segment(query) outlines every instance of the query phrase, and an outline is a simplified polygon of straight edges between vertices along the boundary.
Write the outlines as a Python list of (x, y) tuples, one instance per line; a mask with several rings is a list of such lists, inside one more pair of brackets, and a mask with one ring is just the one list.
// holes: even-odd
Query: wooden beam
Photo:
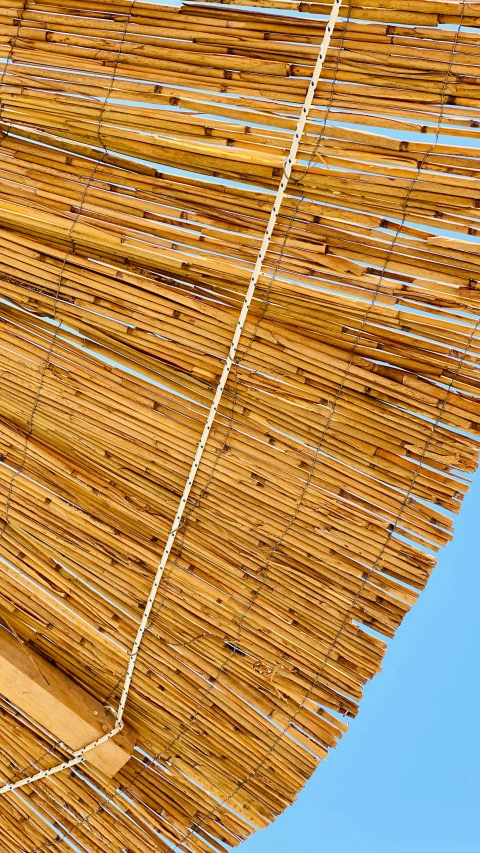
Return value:
[[(114, 715), (68, 677), (37, 653), (22, 644), (4, 628), (0, 628), (0, 694), (74, 751), (84, 747), (112, 729), (115, 724)], [(136, 736), (134, 730), (125, 725), (123, 730), (110, 740), (91, 750), (86, 757), (86, 761), (109, 777), (113, 777), (132, 756)]]

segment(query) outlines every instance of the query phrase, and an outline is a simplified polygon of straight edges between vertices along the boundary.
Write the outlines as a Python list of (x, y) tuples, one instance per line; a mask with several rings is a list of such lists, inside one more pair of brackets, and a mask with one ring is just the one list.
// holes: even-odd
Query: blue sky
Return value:
[(480, 853), (480, 728), (478, 719), (480, 699), (479, 634), (480, 571), (478, 527), (480, 522), (480, 478), (478, 474), (456, 522), (455, 540), (442, 552), (428, 587), (391, 642), (382, 671), (366, 689), (361, 711), (337, 749), (323, 762), (294, 805), (269, 828), (257, 834), (242, 846), (244, 853), (426, 853)]

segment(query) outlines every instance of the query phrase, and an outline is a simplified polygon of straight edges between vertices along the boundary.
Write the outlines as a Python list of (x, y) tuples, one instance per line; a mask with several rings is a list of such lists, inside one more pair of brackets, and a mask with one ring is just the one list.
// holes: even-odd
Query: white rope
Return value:
[[(63, 770), (74, 766), (84, 760), (84, 755), (89, 751), (107, 741), (113, 737), (123, 729), (124, 724), (121, 720), (110, 732), (102, 736), (93, 742), (79, 750), (73, 752), (73, 758), (69, 760), (44, 771), (40, 771), (36, 774), (13, 783), (3, 785), (0, 789), (0, 794), (8, 793), (27, 784), (30, 784), (36, 781), (53, 775)], [(65, 744), (59, 742), (59, 746), (68, 750)]]
[(177, 510), (150, 592), (137, 632), (130, 656), (116, 718), (116, 725), (110, 732), (75, 753), (72, 759), (57, 766), (0, 788), (0, 794), (6, 793), (15, 789), (47, 777), (77, 764), (84, 760), (84, 754), (114, 736), (123, 728), (123, 716), (131, 684), (139, 650), (156, 597), (166, 564), (182, 521), (187, 501), (197, 473), (217, 410), (235, 358), (239, 342), (273, 232), (291, 173), (297, 157), (299, 147), (325, 58), (339, 13), (342, 0), (334, 0), (316, 62), (296, 128), (289, 153), (284, 163), (282, 179), (278, 188), (257, 258), (239, 317), (233, 338), (211, 406)]

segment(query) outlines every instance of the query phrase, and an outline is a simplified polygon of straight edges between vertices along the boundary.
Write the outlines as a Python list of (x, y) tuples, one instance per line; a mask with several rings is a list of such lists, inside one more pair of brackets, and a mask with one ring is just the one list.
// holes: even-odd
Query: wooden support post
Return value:
[[(80, 749), (113, 729), (115, 724), (115, 716), (63, 673), (31, 649), (25, 649), (20, 642), (4, 629), (0, 628), (0, 694), (73, 750)], [(123, 730), (114, 737), (88, 752), (85, 760), (109, 777), (113, 777), (131, 757), (135, 742), (135, 732), (126, 724)]]

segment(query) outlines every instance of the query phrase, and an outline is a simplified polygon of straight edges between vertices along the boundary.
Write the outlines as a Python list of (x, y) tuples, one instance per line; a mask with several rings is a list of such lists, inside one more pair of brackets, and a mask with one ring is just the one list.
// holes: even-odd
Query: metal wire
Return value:
[[(350, 620), (356, 604), (362, 592), (382, 557), (386, 547), (390, 541), (412, 493), (435, 431), (440, 422), (451, 391), (460, 371), (470, 346), (480, 326), (480, 317), (475, 324), (459, 360), (436, 419), (432, 425), (408, 491), (384, 542), (369, 572), (365, 575), (353, 600), (331, 643), (323, 662), (303, 700), (285, 728), (279, 732), (268, 750), (253, 771), (218, 805), (211, 809), (204, 820), (216, 812), (219, 807), (227, 804), (264, 765), (287, 730), (295, 721), (311, 695), (327, 664), (338, 640), (345, 626)], [(374, 306), (385, 271), (399, 235), (400, 229), (406, 220), (408, 201), (427, 158), (432, 153), (438, 142), (444, 110), (445, 91), (448, 83), (464, 15), (465, 0), (463, 0), (460, 22), (455, 36), (441, 97), (441, 105), (435, 139), (417, 167), (417, 173), (411, 183), (406, 195), (401, 223), (396, 232), (375, 292), (356, 337), (350, 361), (338, 391), (328, 420), (319, 442), (307, 481), (298, 500), (297, 508), (283, 534), (282, 539), (295, 521), (303, 498), (310, 484), (319, 450), (333, 417), (336, 406), (345, 384), (362, 331)], [(175, 850), (193, 834), (194, 830), (190, 830), (171, 851)], [(270, 555), (268, 562), (278, 546), (278, 542)], [(240, 639), (241, 625), (236, 639)]]
[[(85, 184), (76, 215), (73, 219), (68, 234), (67, 239), (70, 243), (70, 252), (75, 253), (74, 230), (82, 213), (88, 191), (99, 167), (109, 153), (101, 137), (101, 126), (106, 105), (113, 88), (120, 58), (135, 0), (132, 0), (118, 48), (116, 58), (110, 80), (108, 91), (103, 100), (99, 115), (97, 133), (100, 146), (104, 148), (104, 153), (95, 163)], [(22, 474), (27, 460), (28, 448), (28, 443), (33, 431), (35, 415), (39, 404), (44, 380), (62, 324), (61, 322), (56, 325), (43, 365), (25, 437), (21, 461), (19, 467), (12, 473), (7, 491), (5, 510), (5, 517), (0, 533), (0, 541), (4, 534), (9, 522), (9, 510), (13, 492), (14, 483), (17, 477)], [(113, 737), (123, 729), (123, 721), (118, 719), (111, 731), (83, 748), (72, 753), (73, 758), (51, 768), (12, 783), (7, 783), (0, 787), (0, 795), (72, 767), (84, 760), (84, 755), (97, 746)], [(53, 307), (53, 320), (56, 321), (57, 310), (65, 267), (69, 256), (69, 251), (66, 250), (59, 274)], [(57, 745), (71, 752), (64, 744), (58, 740)], [(16, 39), (21, 25), (20, 21), (17, 28)], [(5, 73), (5, 68), (0, 83), (1, 87)], [(24, 10), (28, 1), (24, 2)]]
[[(313, 474), (317, 457), (324, 438), (332, 421), (335, 410), (346, 382), (361, 335), (377, 299), (387, 266), (399, 236), (400, 230), (407, 218), (407, 208), (409, 199), (416, 185), (425, 162), (437, 145), (444, 111), (444, 100), (455, 52), (462, 23), (460, 22), (453, 45), (441, 97), (441, 103), (435, 139), (429, 149), (424, 155), (411, 182), (406, 194), (401, 222), (392, 241), (376, 290), (367, 309), (353, 347), (351, 357), (340, 385), (328, 420), (318, 444), (310, 471), (297, 503), (296, 510), (280, 539), (276, 544), (267, 561), (267, 565), (296, 519), (304, 496), (309, 487)], [(474, 326), (460, 358), (455, 372), (447, 389), (444, 400), (436, 419), (432, 425), (408, 491), (394, 521), (374, 563), (364, 578), (327, 652), (322, 665), (316, 676), (303, 701), (289, 722), (289, 728), (294, 722), (310, 696), (325, 668), (339, 638), (352, 613), (363, 590), (382, 557), (385, 550), (395, 531), (399, 521), (414, 489), (416, 482), (436, 428), (440, 422), (452, 388), (460, 371), (472, 341), (476, 334), (480, 325), (480, 318)], [(236, 795), (261, 768), (266, 762), (287, 729), (285, 727), (278, 735), (267, 752), (254, 770), (236, 787), (234, 791), (219, 804), (215, 805), (202, 821), (197, 821), (197, 827), (201, 824)], [(171, 850), (175, 850), (184, 843), (196, 831), (192, 828)], [(253, 606), (251, 602), (240, 619), (239, 631), (235, 642), (240, 642), (241, 629), (246, 613)], [(153, 761), (142, 767), (128, 788), (132, 787), (141, 775)], [(461, 22), (464, 15), (464, 4), (462, 9)], [(230, 660), (234, 653), (233, 651), (224, 665)], [(266, 582), (265, 575), (262, 585)]]
[[(28, 0), (23, 0), (21, 12), (16, 27), (16, 31), (10, 42), (10, 49), (7, 57), (5, 61), (0, 81), (0, 92), (4, 82), (4, 80), (8, 67), (13, 61), (12, 57), (23, 21), (23, 17), (25, 13)], [(2, 117), (3, 105), (0, 105), (0, 121)]]

